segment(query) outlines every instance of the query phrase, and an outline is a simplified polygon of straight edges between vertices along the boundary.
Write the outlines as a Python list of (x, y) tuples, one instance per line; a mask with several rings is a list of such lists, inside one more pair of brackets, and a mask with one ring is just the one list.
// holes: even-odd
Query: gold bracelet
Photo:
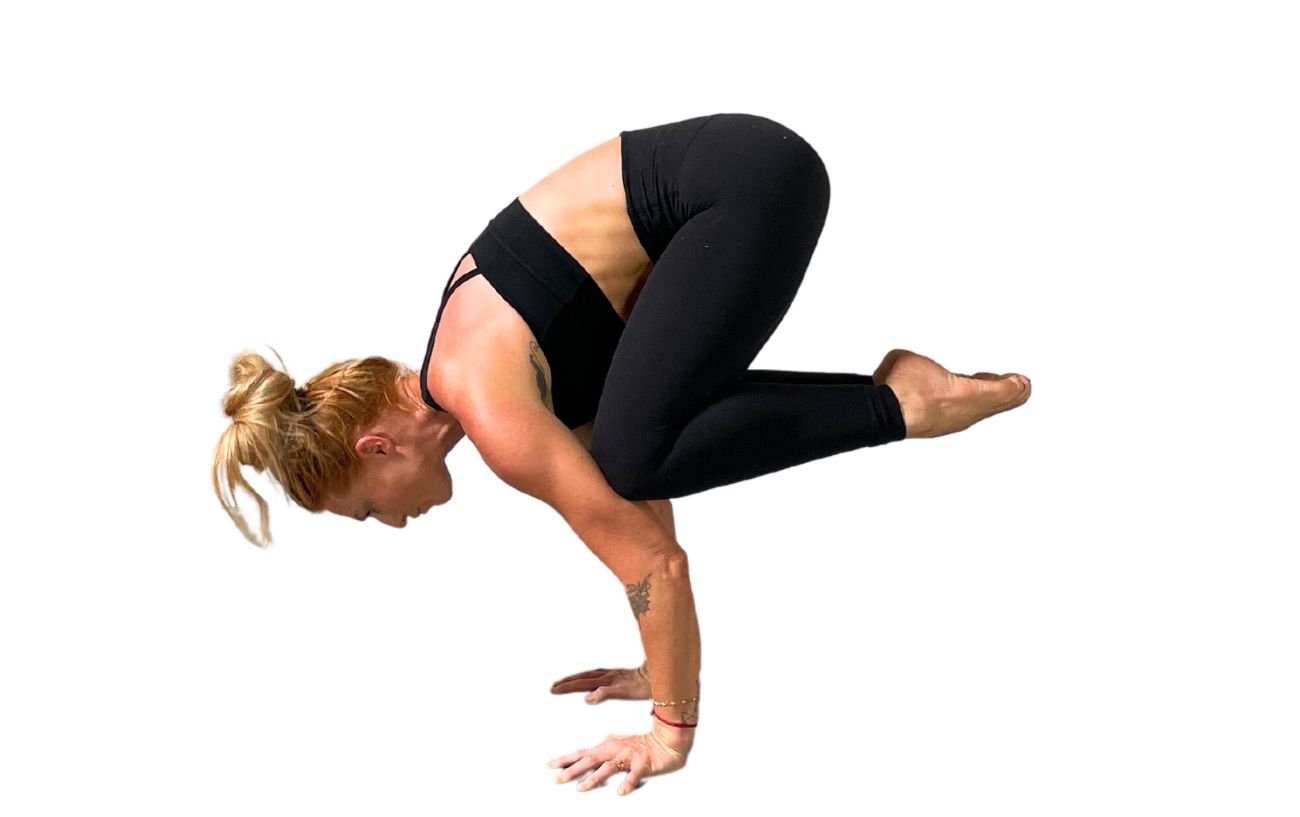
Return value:
[[(656, 701), (652, 699), (654, 706), (671, 706), (699, 701), (699, 696), (679, 701)], [(648, 676), (644, 671), (648, 660), (638, 668), (638, 672), (649, 682), (650, 680)]]
[(670, 706), (700, 701), (698, 696), (697, 696), (692, 698), (679, 701), (653, 701), (654, 706)]

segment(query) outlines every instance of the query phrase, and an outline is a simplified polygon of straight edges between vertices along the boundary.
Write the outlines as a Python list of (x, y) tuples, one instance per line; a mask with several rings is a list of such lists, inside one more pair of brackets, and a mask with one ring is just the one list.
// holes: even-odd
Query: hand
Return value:
[[(628, 773), (618, 790), (618, 795), (624, 795), (635, 789), (642, 777), (674, 771), (683, 767), (693, 739), (674, 748), (669, 744), (680, 737), (662, 732), (658, 721), (650, 733), (642, 735), (611, 735), (600, 745), (551, 760), (547, 765), (553, 768), (566, 767), (556, 778), (556, 783), (566, 783), (589, 770), (596, 769), (577, 786), (579, 791), (586, 791), (596, 786), (620, 770), (618, 761), (622, 760), (622, 770)], [(664, 726), (661, 728), (677, 732), (694, 730), (680, 730), (674, 727)]]
[(588, 703), (594, 704), (609, 698), (637, 700), (651, 698), (650, 682), (642, 669), (595, 669), (564, 677), (551, 686), (552, 694), (564, 694), (569, 692), (584, 691), (590, 692), (585, 699)]

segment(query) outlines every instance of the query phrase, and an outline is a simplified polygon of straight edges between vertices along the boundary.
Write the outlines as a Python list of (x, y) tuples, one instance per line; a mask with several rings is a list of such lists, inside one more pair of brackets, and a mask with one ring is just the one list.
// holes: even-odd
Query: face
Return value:
[(363, 435), (355, 444), (361, 461), (355, 475), (346, 492), (330, 495), (325, 510), (359, 520), (374, 519), (398, 528), (405, 527), (407, 520), (418, 516), (434, 506), (447, 502), (452, 494), (451, 477), (444, 458), (434, 445), (407, 437), (397, 439), (386, 433), (381, 432)]

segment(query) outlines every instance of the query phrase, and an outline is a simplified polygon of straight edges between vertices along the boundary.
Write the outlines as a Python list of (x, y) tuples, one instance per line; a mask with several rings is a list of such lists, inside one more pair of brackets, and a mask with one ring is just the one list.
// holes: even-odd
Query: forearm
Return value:
[(640, 632), (653, 700), (680, 702), (652, 708), (660, 717), (652, 720), (653, 729), (674, 749), (688, 748), (693, 741), (695, 728), (670, 726), (663, 721), (693, 725), (698, 718), (698, 698), (701, 659), (700, 638), (687, 557), (651, 502), (621, 500), (604, 503), (565, 518), (622, 584)]
[(661, 561), (638, 582), (626, 583), (628, 599), (639, 626), (646, 657), (646, 674), (649, 678), (653, 700), (667, 705), (654, 704), (655, 728), (674, 748), (690, 747), (694, 739), (694, 728), (669, 726), (659, 719), (685, 724), (696, 724), (698, 717), (699, 680), (701, 663), (700, 636), (686, 556), (683, 554)]
[[(681, 576), (685, 579), (677, 594), (685, 602), (679, 601), (688, 612), (685, 616), (677, 616), (677, 628), (685, 633), (674, 637), (665, 670), (654, 678), (650, 676), (650, 658), (643, 661), (639, 671), (652, 688), (652, 700), (673, 701), (699, 697), (700, 639), (689, 576), (683, 558)], [(670, 721), (695, 724), (698, 719), (698, 700), (653, 707), (654, 711)], [(669, 535), (676, 539), (675, 523), (672, 505), (669, 499), (645, 501)], [(689, 743), (692, 739), (694, 730), (665, 725), (666, 737), (675, 733), (677, 740)], [(662, 689), (694, 691), (687, 695), (659, 695), (654, 692)], [(647, 656), (651, 653), (644, 624), (642, 624), (642, 636)], [(673, 587), (665, 586), (665, 591), (670, 591)], [(664, 665), (662, 658), (657, 664)]]
[[(664, 720), (693, 724), (696, 720), (700, 661), (700, 638), (685, 556), (672, 529), (671, 508), (665, 500), (652, 502), (629, 500), (614, 491), (582, 442), (550, 412), (528, 400), (502, 407), (501, 400), (490, 400), (477, 411), (465, 411), (461, 422), (491, 469), (507, 483), (555, 508), (580, 538), (624, 586), (641, 634), (654, 699), (681, 702), (653, 708)], [(657, 718), (652, 720), (653, 732), (672, 748), (681, 750), (693, 743), (694, 729), (669, 726)]]

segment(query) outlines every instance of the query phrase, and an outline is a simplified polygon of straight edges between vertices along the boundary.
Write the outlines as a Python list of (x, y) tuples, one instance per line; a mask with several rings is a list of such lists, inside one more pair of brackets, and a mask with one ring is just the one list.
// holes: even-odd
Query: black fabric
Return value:
[(422, 394), (427, 405), (443, 411), (427, 388), (428, 369), (441, 316), (452, 291), (464, 280), (480, 272), (504, 300), (518, 312), (537, 339), (551, 369), (552, 399), (556, 416), (571, 429), (585, 424), (593, 419), (607, 369), (624, 327), (623, 321), (588, 272), (529, 214), (517, 197), (490, 221), (456, 265), (472, 253), (477, 268), (453, 283), (449, 277), (428, 343), (420, 377)]
[(673, 498), (744, 480), (829, 455), (903, 439), (907, 432), (894, 390), (862, 374), (751, 370), (747, 368), (784, 316), (799, 287), (824, 224), (830, 197), (829, 175), (817, 151), (793, 130), (764, 116), (739, 113), (719, 113), (621, 133), (624, 182), (632, 224), (654, 266), (638, 296), (609, 369), (593, 426), (590, 451), (613, 488), (628, 499)]
[[(480, 272), (528, 323), (552, 366), (555, 413), (571, 429), (594, 419), (590, 452), (613, 489), (628, 499), (673, 498), (744, 480), (829, 455), (904, 439), (907, 430), (894, 390), (864, 374), (784, 371), (747, 368), (789, 309), (818, 241), (829, 205), (830, 181), (820, 156), (802, 137), (778, 122), (754, 114), (720, 113), (620, 133), (624, 187), (631, 224), (653, 265), (625, 324), (584, 269), (514, 199), (470, 246)], [(425, 401), (438, 409), (425, 384), (440, 313), (454, 287), (448, 281), (420, 375)]]

